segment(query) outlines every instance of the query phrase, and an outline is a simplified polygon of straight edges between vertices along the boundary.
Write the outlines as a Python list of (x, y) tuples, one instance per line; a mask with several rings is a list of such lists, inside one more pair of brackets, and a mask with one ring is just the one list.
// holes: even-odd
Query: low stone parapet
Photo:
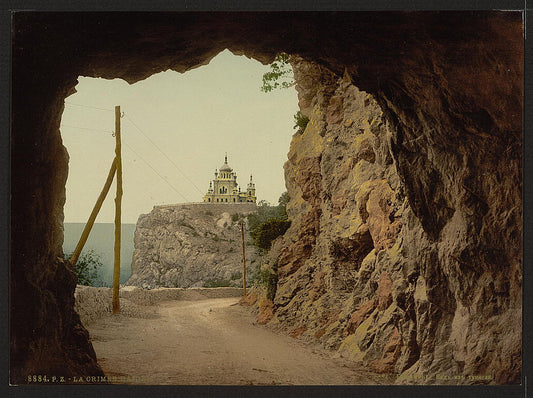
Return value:
[[(131, 286), (125, 286), (120, 289), (120, 303), (122, 315), (140, 318), (149, 318), (153, 315), (153, 311), (148, 310), (144, 307), (152, 306), (164, 301), (178, 300), (187, 301), (192, 301), (219, 298), (225, 298), (238, 297), (242, 296), (242, 289), (229, 287), (213, 288), (161, 288), (149, 290)], [(75, 309), (84, 325), (87, 325), (101, 318), (112, 314), (112, 289), (104, 287), (94, 287), (78, 285), (75, 292)]]

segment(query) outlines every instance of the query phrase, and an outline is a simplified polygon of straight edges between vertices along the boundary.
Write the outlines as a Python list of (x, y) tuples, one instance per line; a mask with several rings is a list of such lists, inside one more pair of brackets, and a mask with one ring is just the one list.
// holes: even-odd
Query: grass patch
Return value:
[(242, 273), (240, 272), (236, 272), (231, 275), (230, 280), (237, 280), (241, 278), (242, 278)]
[(277, 272), (277, 267), (261, 267), (261, 265), (258, 265), (255, 270), (255, 272), (251, 275), (251, 279), (250, 283), (254, 286), (262, 288), (266, 292), (266, 296), (268, 300), (273, 300), (275, 296), (277, 288), (278, 277)]
[(206, 281), (205, 280), (203, 287), (210, 288), (225, 287), (229, 287), (230, 285), (230, 280), (224, 279), (211, 279)]

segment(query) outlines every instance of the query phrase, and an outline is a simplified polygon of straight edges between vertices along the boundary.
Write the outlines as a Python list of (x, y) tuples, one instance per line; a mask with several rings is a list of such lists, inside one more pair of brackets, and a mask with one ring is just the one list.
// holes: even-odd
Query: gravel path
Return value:
[(99, 362), (107, 376), (119, 378), (124, 384), (159, 384), (182, 385), (196, 384), (207, 385), (217, 384), (262, 385), (266, 384), (301, 385), (375, 384), (370, 373), (357, 368), (340, 358), (332, 358), (329, 353), (317, 347), (310, 347), (290, 337), (278, 334), (254, 323), (254, 318), (247, 308), (236, 305), (238, 298), (218, 298), (193, 301), (166, 301), (154, 306), (143, 307), (145, 311), (154, 315), (148, 319), (134, 318), (122, 315), (108, 316), (97, 320), (88, 327)]

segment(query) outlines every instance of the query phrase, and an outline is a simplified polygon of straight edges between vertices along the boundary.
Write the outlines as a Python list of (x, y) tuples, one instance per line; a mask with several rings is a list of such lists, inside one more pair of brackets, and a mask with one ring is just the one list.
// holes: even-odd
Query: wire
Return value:
[(139, 128), (127, 114), (125, 114), (125, 118), (129, 120), (130, 123), (146, 137), (163, 156), (167, 158), (182, 175), (196, 188), (199, 193), (203, 195), (203, 193), (189, 177), (176, 165), (174, 161), (161, 150), (154, 141)]
[[(182, 194), (174, 187), (171, 185), (169, 181), (160, 174), (144, 159), (122, 138), (122, 142), (138, 157), (144, 162), (165, 182), (177, 193), (187, 202), (189, 202), (187, 198)], [(113, 134), (113, 132), (111, 131), (93, 129), (81, 127), (76, 126), (62, 125), (62, 127), (67, 127), (85, 130), (95, 131), (100, 132), (104, 132), (109, 134)]]
[(61, 124), (60, 128), (64, 127), (80, 129), (85, 130), (100, 132), (104, 132), (110, 134), (114, 133), (113, 132), (109, 130), (104, 130), (87, 128), (83, 127), (67, 125), (65, 124)]
[(115, 111), (114, 109), (110, 109), (97, 107), (84, 105), (67, 102), (65, 101), (64, 103), (67, 105), (79, 106), (80, 107), (88, 108), (100, 110), (113, 112)]
[(164, 177), (158, 172), (156, 171), (154, 167), (143, 158), (129, 145), (126, 143), (122, 137), (122, 142), (138, 157), (150, 167), (162, 180), (168, 184), (171, 189), (172, 189), (182, 197), (185, 201), (185, 202), (189, 202), (189, 200), (180, 192)]
[[(163, 156), (167, 158), (176, 169), (197, 189), (199, 193), (204, 194), (189, 177), (183, 173), (171, 158), (166, 155), (149, 136), (146, 135), (133, 121), (128, 115), (122, 112), (121, 117), (125, 116), (134, 127), (142, 133)], [(177, 193), (187, 202), (190, 201), (180, 192), (164, 177), (149, 163), (136, 152), (122, 137), (123, 143), (138, 157), (145, 163), (164, 181)], [(114, 112), (115, 110), (97, 107), (65, 102), (66, 105), (70, 105), (99, 110), (108, 111)], [(75, 126), (66, 125), (62, 125), (62, 127), (67, 127), (74, 128), (91, 131), (95, 131), (109, 133), (114, 134), (113, 131), (93, 129)]]

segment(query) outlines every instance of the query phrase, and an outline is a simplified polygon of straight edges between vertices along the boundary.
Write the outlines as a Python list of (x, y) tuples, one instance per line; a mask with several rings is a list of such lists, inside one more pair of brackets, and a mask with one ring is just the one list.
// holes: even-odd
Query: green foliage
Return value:
[(203, 287), (209, 288), (224, 287), (229, 287), (230, 285), (230, 280), (222, 279), (211, 279), (206, 281), (205, 280)]
[(293, 71), (289, 61), (291, 57), (285, 53), (280, 53), (275, 58), (274, 62), (270, 66), (270, 71), (263, 75), (262, 82), (261, 91), (265, 92), (269, 92), (275, 89), (282, 88), (288, 88), (294, 85)]
[(257, 208), (257, 212), (252, 214), (248, 215), (248, 224), (251, 236), (253, 237), (254, 232), (258, 229), (260, 225), (270, 219), (278, 218), (279, 212), (276, 206), (271, 206), (267, 201), (261, 200), (258, 204)]
[[(78, 259), (76, 264), (73, 270), (77, 277), (77, 284), (88, 286), (105, 286), (99, 275), (100, 271), (103, 266), (100, 256), (90, 249), (89, 251), (83, 252)], [(65, 260), (70, 260), (72, 253), (65, 255)]]
[(235, 272), (234, 274), (233, 272), (230, 278), (232, 280), (237, 280), (241, 278), (242, 278), (242, 272)]
[(282, 220), (287, 220), (288, 218), (286, 210), (286, 207), (290, 199), (290, 198), (287, 191), (283, 192), (278, 200), (278, 212), (279, 216), (278, 218)]
[(254, 231), (253, 239), (256, 246), (265, 251), (269, 250), (272, 244), (272, 241), (278, 237), (284, 234), (290, 226), (291, 222), (287, 220), (274, 219), (270, 219), (260, 225), (256, 231)]
[[(284, 234), (290, 225), (286, 211), (286, 207), (290, 199), (288, 193), (284, 192), (279, 198), (277, 206), (271, 206), (268, 202), (264, 201), (259, 202), (257, 214), (248, 215), (248, 222), (250, 234), (254, 245), (260, 254), (265, 254), (270, 248), (274, 239)], [(277, 264), (273, 267), (265, 267), (258, 264), (250, 279), (251, 284), (264, 289), (268, 299), (273, 300), (276, 292), (278, 279), (277, 272)]]
[(287, 191), (284, 191), (280, 196), (278, 200), (278, 206), (282, 206), (284, 210), (288, 203), (290, 199), (290, 198)]
[(294, 116), (295, 125), (293, 127), (294, 129), (298, 129), (297, 132), (298, 134), (302, 134), (304, 131), (309, 121), (309, 118), (301, 113), (299, 110)]
[(276, 269), (272, 269), (269, 267), (264, 267), (258, 266), (255, 272), (251, 278), (251, 284), (254, 286), (263, 288), (265, 290), (267, 299), (272, 300), (274, 299), (277, 287), (278, 278)]
[(235, 222), (242, 218), (242, 215), (238, 213), (235, 213), (234, 215), (233, 213), (231, 217), (233, 222)]
[(250, 234), (254, 245), (259, 249), (261, 254), (269, 250), (273, 240), (279, 236), (283, 235), (290, 225), (290, 221), (287, 220), (286, 206), (289, 200), (288, 192), (284, 192), (279, 198), (277, 206), (271, 206), (267, 201), (260, 201), (258, 205), (258, 209), (257, 213), (248, 216), (248, 222)]

